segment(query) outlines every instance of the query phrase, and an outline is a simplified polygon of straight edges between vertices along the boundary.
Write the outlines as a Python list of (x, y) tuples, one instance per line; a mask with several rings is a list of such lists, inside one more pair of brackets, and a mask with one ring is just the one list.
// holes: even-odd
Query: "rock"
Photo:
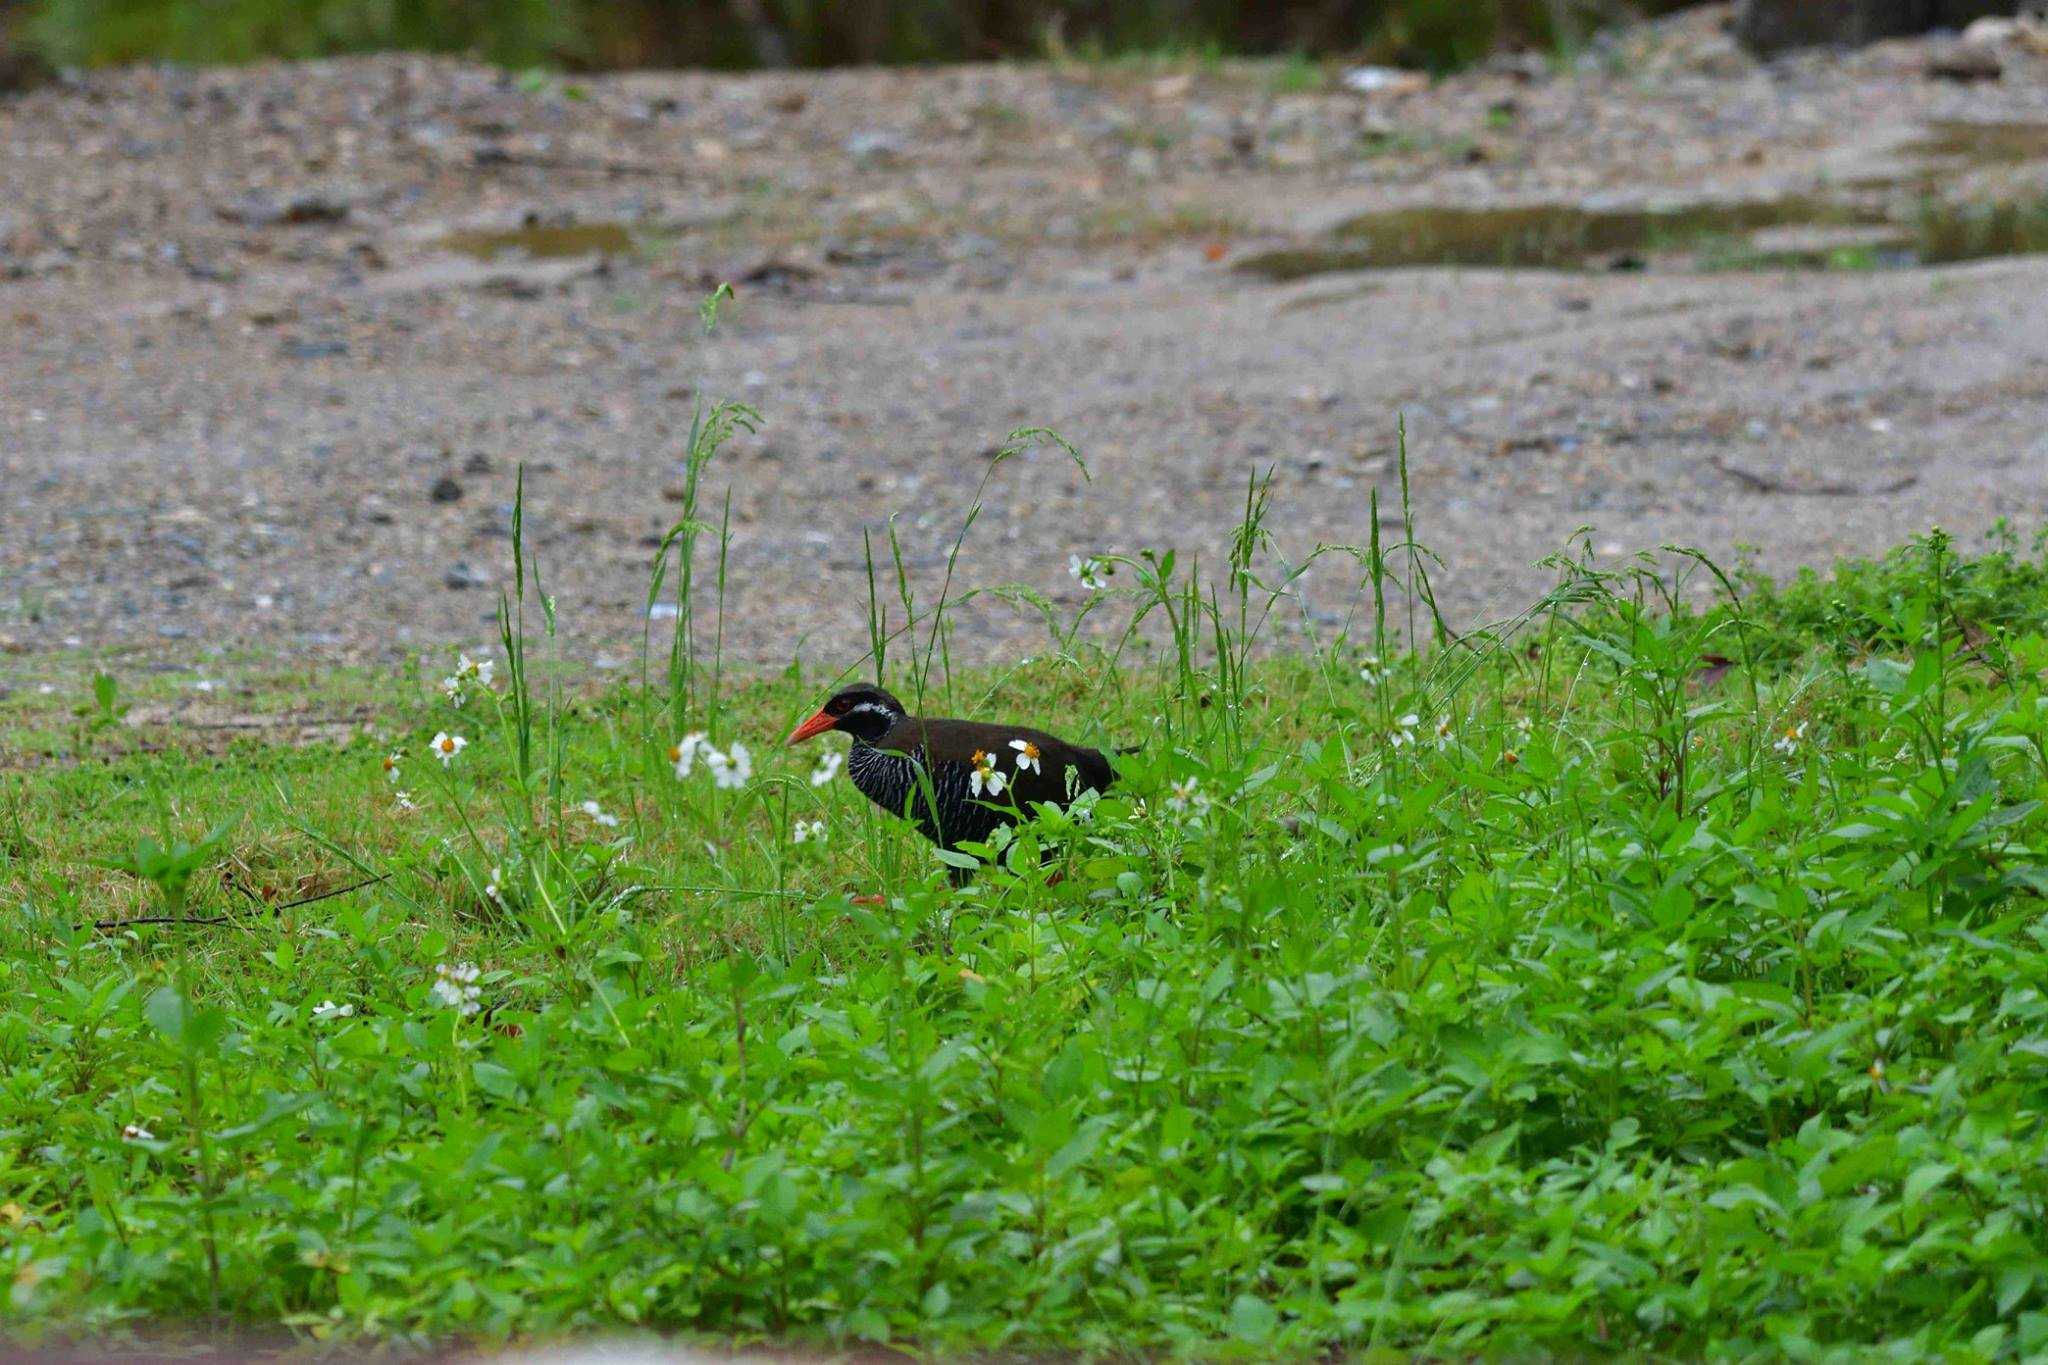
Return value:
[(251, 227), (267, 227), (283, 225), (331, 225), (345, 221), (350, 211), (346, 203), (324, 192), (308, 191), (281, 198), (262, 194), (249, 195), (231, 205), (222, 206), (216, 211), (223, 220)]
[[(0, 33), (0, 97), (27, 91), (54, 79), (56, 73), (41, 57), (10, 42), (4, 41), (5, 35)], [(4, 21), (0, 21), (0, 29), (5, 27)]]
[(1361, 66), (1345, 70), (1340, 77), (1340, 84), (1346, 89), (1358, 94), (1388, 98), (1396, 98), (1426, 91), (1431, 83), (1425, 73), (1380, 66)]
[(476, 588), (488, 587), (491, 581), (488, 575), (472, 567), (465, 561), (458, 561), (449, 569), (444, 577), (444, 586), (451, 590), (461, 591)]
[(452, 475), (443, 475), (435, 481), (430, 492), (430, 497), (433, 502), (441, 504), (453, 503), (461, 500), (465, 491), (461, 483)]
[(901, 139), (890, 133), (871, 131), (854, 134), (843, 144), (847, 155), (859, 165), (888, 165), (898, 161), (903, 157), (904, 145)]
[(2021, 0), (1744, 0), (1736, 17), (1735, 36), (1752, 51), (1768, 54), (1800, 47), (1834, 44), (1860, 45), (1882, 39), (1941, 29), (1960, 29), (1984, 17), (2018, 14)]
[(2000, 80), (2003, 74), (2003, 63), (1995, 49), (1980, 43), (1962, 41), (1939, 46), (1929, 53), (1925, 68), (1926, 75), (1931, 79), (1970, 83)]

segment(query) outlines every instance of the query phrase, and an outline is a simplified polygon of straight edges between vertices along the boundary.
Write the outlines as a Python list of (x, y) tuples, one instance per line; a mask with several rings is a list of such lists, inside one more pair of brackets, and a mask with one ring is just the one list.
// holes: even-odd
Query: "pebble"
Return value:
[(434, 503), (447, 504), (459, 501), (463, 498), (465, 491), (463, 486), (453, 475), (443, 475), (434, 482), (430, 491), (430, 498)]

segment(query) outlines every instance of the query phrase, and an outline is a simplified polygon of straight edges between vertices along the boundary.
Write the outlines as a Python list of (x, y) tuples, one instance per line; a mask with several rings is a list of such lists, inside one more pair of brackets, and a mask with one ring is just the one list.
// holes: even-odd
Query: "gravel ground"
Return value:
[[(575, 655), (613, 663), (635, 652), (651, 547), (674, 518), (679, 456), (698, 395), (754, 402), (767, 419), (713, 470), (733, 490), (728, 653), (761, 663), (850, 661), (866, 636), (862, 533), (894, 522), (927, 594), (996, 445), (1012, 427), (1046, 424), (1081, 448), (1093, 481), (1045, 451), (1001, 465), (959, 568), (966, 584), (1020, 581), (1077, 606), (1067, 555), (1169, 546), (1219, 556), (1253, 470), (1276, 468), (1274, 527), (1286, 549), (1367, 539), (1371, 490), (1392, 501), (1395, 422), (1406, 416), (1421, 534), (1445, 560), (1439, 593), (1458, 624), (1519, 607), (1549, 579), (1534, 563), (1586, 524), (1603, 554), (1680, 541), (1723, 554), (1749, 544), (1773, 571), (1881, 549), (1936, 522), (1970, 538), (2004, 518), (2030, 534), (2048, 507), (2048, 257), (2018, 257), (1921, 271), (1779, 272), (1398, 270), (1268, 283), (1231, 269), (1251, 253), (1311, 240), (1347, 214), (1397, 205), (1772, 196), (1908, 173), (1931, 119), (2048, 122), (2048, 57), (2010, 52), (2000, 81), (1931, 80), (1919, 42), (1757, 66), (1732, 50), (1710, 11), (1627, 35), (1563, 75), (1512, 61), (1405, 96), (1285, 91), (1279, 67), (1022, 67), (742, 76), (655, 73), (537, 84), (471, 65), (403, 57), (233, 70), (107, 72), (0, 102), (0, 689), (85, 648), (206, 666), (212, 654), (375, 661), (488, 638), (516, 467), (528, 467), (529, 525)], [(448, 234), (528, 224), (584, 227), (604, 253), (482, 263), (447, 249)], [(2009, 194), (2048, 186), (2048, 143), (1988, 162), (1935, 164), (1943, 194)], [(967, 622), (955, 657), (1013, 654), (1038, 638), (1025, 617), (992, 611)], [(1332, 567), (1307, 583), (1310, 612), (1341, 620), (1352, 586)], [(738, 300), (707, 339), (695, 306), (713, 281), (735, 280)], [(606, 241), (613, 223), (635, 224), (639, 249)]]

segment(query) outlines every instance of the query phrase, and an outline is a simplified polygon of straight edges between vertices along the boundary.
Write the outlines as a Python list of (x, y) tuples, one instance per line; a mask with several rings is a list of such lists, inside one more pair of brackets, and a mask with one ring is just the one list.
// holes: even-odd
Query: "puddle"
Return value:
[(1328, 271), (1425, 266), (1573, 269), (1640, 266), (1653, 256), (1695, 250), (1714, 241), (1738, 241), (1761, 230), (1797, 226), (1872, 226), (1888, 221), (1881, 211), (1808, 198), (1696, 204), (1674, 208), (1602, 210), (1555, 204), (1475, 209), (1427, 207), (1363, 215), (1339, 226), (1329, 245), (1277, 251), (1243, 261), (1238, 268), (1276, 280), (1296, 279)]
[(514, 255), (536, 260), (595, 255), (621, 256), (633, 253), (639, 242), (632, 230), (622, 223), (606, 222), (553, 226), (530, 225), (502, 231), (459, 231), (442, 236), (437, 243), (441, 248), (486, 261)]
[(1902, 149), (1910, 157), (1947, 161), (1960, 160), (1979, 166), (2015, 165), (2048, 158), (2048, 124), (2024, 122), (1978, 122), (1959, 120), (1930, 121), (1926, 135), (1911, 142)]
[[(1293, 281), (1324, 273), (1424, 266), (1454, 266), (1561, 270), (1674, 268), (1701, 271), (1729, 269), (1867, 269), (1939, 264), (2048, 251), (2048, 196), (1975, 205), (1942, 200), (1937, 191), (1955, 167), (2015, 166), (2048, 159), (2048, 123), (1951, 121), (1935, 121), (1904, 152), (1922, 165), (1914, 174), (1857, 182), (1843, 195), (1604, 209), (1557, 203), (1472, 209), (1431, 206), (1375, 213), (1348, 220), (1320, 243), (1259, 254), (1239, 262), (1235, 269), (1275, 281)], [(1787, 248), (1769, 242), (1787, 235), (1808, 237), (1822, 244)]]

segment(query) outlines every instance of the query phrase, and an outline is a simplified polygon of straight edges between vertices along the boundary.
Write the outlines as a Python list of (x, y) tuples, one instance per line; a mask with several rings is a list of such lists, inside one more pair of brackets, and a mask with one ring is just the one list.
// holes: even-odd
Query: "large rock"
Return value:
[(1747, 47), (1761, 53), (1822, 44), (1856, 44), (1943, 28), (1959, 29), (1979, 18), (2019, 13), (2024, 0), (1743, 0), (1737, 19), (1736, 34)]

